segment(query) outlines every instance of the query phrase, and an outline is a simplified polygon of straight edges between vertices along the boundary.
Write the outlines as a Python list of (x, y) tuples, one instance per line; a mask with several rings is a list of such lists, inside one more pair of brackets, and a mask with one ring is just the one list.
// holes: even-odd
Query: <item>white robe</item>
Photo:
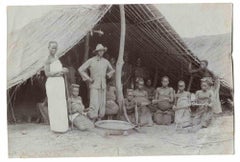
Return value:
[[(66, 132), (68, 129), (68, 117), (67, 106), (65, 90), (64, 78), (62, 77), (48, 77), (46, 84), (46, 90), (48, 101), (48, 109), (50, 125), (51, 130), (55, 132)], [(50, 64), (50, 72), (57, 72), (62, 70), (62, 65), (60, 61), (58, 59)]]

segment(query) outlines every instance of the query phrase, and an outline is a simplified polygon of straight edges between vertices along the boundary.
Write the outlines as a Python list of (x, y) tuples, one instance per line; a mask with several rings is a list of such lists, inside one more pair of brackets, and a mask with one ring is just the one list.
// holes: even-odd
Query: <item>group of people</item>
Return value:
[[(132, 67), (127, 62), (123, 67), (123, 88), (125, 97), (123, 106), (119, 107), (117, 99), (115, 75), (115, 68), (116, 60), (108, 60), (103, 57), (108, 48), (99, 43), (93, 52), (96, 55), (88, 60), (79, 67), (78, 71), (83, 80), (86, 81), (89, 87), (90, 99), (89, 107), (86, 109), (79, 94), (79, 84), (72, 84), (70, 88), (70, 94), (66, 101), (66, 87), (63, 76), (70, 71), (63, 67), (61, 63), (55, 55), (57, 50), (58, 45), (56, 41), (51, 41), (48, 46), (50, 54), (45, 66), (45, 73), (48, 78), (46, 84), (46, 89), (48, 104), (48, 113), (51, 130), (55, 132), (66, 132), (69, 127), (69, 119), (71, 124), (81, 130), (86, 130), (94, 128), (94, 122), (104, 119), (109, 119), (124, 120), (140, 127), (145, 126), (151, 126), (155, 123), (161, 125), (169, 125), (174, 122), (177, 129), (182, 129), (197, 126), (203, 128), (208, 126), (211, 121), (213, 112), (222, 112), (214, 109), (216, 97), (212, 88), (214, 84), (212, 75), (207, 72), (207, 61), (202, 61), (199, 69), (193, 70), (191, 66), (189, 68), (189, 73), (196, 73), (203, 72), (204, 76), (201, 80), (201, 90), (197, 91), (195, 95), (185, 90), (185, 81), (178, 81), (178, 90), (176, 91), (171, 87), (169, 87), (169, 76), (164, 76), (161, 80), (161, 86), (155, 89), (152, 85), (152, 81), (145, 69), (141, 67), (141, 60), (137, 59), (137, 66), (133, 69), (134, 76), (133, 80), (131, 76)], [(197, 111), (193, 114), (191, 111), (191, 107), (195, 107)]]

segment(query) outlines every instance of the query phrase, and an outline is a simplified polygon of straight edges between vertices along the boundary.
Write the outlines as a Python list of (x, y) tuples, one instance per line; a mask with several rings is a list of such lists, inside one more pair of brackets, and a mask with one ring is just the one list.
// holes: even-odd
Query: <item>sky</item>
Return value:
[(204, 35), (214, 35), (226, 33), (230, 33), (232, 29), (232, 5), (230, 4), (162, 4), (160, 5), (156, 5), (157, 7), (171, 25), (181, 37), (192, 37)]
[[(204, 35), (213, 35), (227, 33), (231, 32), (232, 11), (232, 6), (229, 4), (161, 4), (156, 6), (165, 17), (170, 24), (176, 31), (181, 37), (192, 37)], [(44, 7), (36, 6), (33, 7), (8, 7), (8, 33), (17, 30), (21, 28), (30, 22), (37, 18), (39, 18), (51, 10), (61, 7), (59, 6), (42, 6)]]

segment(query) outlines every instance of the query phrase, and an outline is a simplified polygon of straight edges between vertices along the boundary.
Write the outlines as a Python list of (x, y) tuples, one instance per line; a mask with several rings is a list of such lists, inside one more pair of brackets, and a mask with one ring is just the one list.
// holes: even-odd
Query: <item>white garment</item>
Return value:
[[(46, 90), (48, 101), (48, 109), (50, 125), (52, 131), (57, 132), (66, 132), (68, 129), (68, 118), (67, 105), (65, 93), (65, 86), (63, 77), (48, 77), (46, 84)], [(60, 61), (58, 59), (50, 64), (50, 72), (57, 72), (62, 70), (62, 65)]]

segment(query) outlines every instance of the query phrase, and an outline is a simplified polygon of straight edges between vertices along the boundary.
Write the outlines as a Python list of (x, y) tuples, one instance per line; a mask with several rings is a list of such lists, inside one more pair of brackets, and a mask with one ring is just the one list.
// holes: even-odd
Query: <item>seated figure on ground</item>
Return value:
[(153, 116), (153, 118), (156, 123), (156, 124), (163, 125), (167, 125), (171, 124), (174, 120), (174, 113), (172, 109), (174, 100), (174, 89), (168, 86), (169, 82), (169, 78), (166, 76), (165, 75), (162, 79), (162, 86), (156, 89), (155, 98), (152, 102), (153, 104), (157, 104), (157, 109)]
[(154, 98), (155, 96), (155, 89), (152, 85), (152, 80), (151, 79), (147, 79), (146, 84), (147, 85), (143, 88), (146, 90), (148, 94), (148, 98), (151, 102)]
[(95, 126), (94, 125), (90, 119), (87, 116), (86, 110), (82, 102), (82, 100), (80, 96), (78, 96), (79, 92), (79, 85), (75, 84), (72, 84), (71, 89), (71, 96), (68, 100), (69, 108), (69, 118), (71, 123), (80, 130), (83, 131), (91, 129)]
[(187, 91), (185, 91), (185, 82), (183, 81), (179, 81), (178, 84), (178, 90), (175, 96), (175, 103), (173, 107), (174, 113), (175, 111), (175, 116), (174, 123), (176, 124), (176, 128), (179, 129), (185, 128), (191, 126), (191, 108), (190, 110), (191, 102), (191, 94)]
[[(149, 101), (152, 102), (152, 101), (155, 97), (155, 89), (152, 85), (152, 80), (151, 79), (147, 79), (146, 84), (144, 88), (147, 92)], [(152, 113), (154, 113), (156, 110), (156, 105), (152, 104), (148, 105), (149, 108)]]
[[(131, 123), (135, 124), (136, 126), (138, 123), (138, 114), (137, 107), (135, 102), (134, 97), (133, 89), (127, 89), (127, 96), (124, 100), (124, 104), (126, 105), (124, 105), (126, 109), (126, 113)], [(125, 114), (121, 114), (120, 119), (121, 120), (127, 121), (127, 120), (124, 115)]]
[(205, 80), (201, 80), (201, 90), (198, 90), (196, 93), (196, 105), (197, 107), (195, 116), (193, 122), (194, 126), (199, 126), (199, 128), (204, 128), (208, 127), (211, 122), (213, 113), (212, 107), (213, 103), (213, 94), (211, 90), (209, 90), (209, 85), (207, 81)]
[(134, 100), (137, 108), (138, 114), (139, 126), (153, 126), (152, 115), (148, 106), (151, 102), (149, 101), (147, 91), (144, 90), (144, 81), (143, 79), (139, 79), (137, 83), (137, 89), (133, 91), (134, 96)]

